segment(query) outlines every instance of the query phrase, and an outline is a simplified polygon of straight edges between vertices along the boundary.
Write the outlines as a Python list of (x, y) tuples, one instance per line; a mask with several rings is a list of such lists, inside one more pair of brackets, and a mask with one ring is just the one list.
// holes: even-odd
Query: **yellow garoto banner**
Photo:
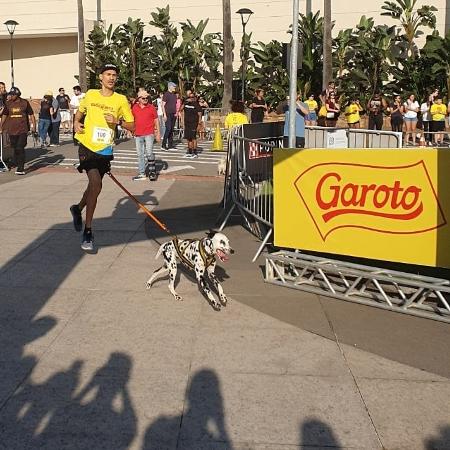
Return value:
[(277, 246), (423, 265), (445, 267), (450, 267), (450, 228), (448, 222), (450, 215), (450, 151), (433, 149), (352, 149), (340, 150), (318, 149), (292, 150), (278, 149), (274, 151), (274, 222), (275, 242)]

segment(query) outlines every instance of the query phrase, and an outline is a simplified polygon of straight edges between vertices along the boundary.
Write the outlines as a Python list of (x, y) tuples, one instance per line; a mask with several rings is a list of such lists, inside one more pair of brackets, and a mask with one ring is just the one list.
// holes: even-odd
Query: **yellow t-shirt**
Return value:
[(226, 129), (232, 128), (232, 127), (244, 124), (249, 124), (248, 119), (246, 115), (241, 113), (233, 112), (227, 115), (225, 119), (225, 123), (224, 124)]
[(314, 112), (318, 109), (318, 105), (317, 101), (313, 100), (305, 100), (304, 102), (308, 107), (310, 113)]
[(92, 89), (87, 91), (86, 95), (80, 102), (79, 111), (85, 114), (84, 127), (84, 133), (76, 133), (75, 138), (83, 145), (92, 151), (104, 155), (112, 155), (112, 146), (114, 139), (115, 126), (107, 123), (104, 114), (111, 114), (117, 120), (121, 118), (127, 122), (134, 122), (134, 118), (131, 111), (127, 98), (123, 95), (115, 93), (108, 97), (102, 95), (99, 90)]
[(431, 107), (430, 109), (430, 113), (433, 121), (444, 121), (447, 110), (447, 109), (446, 105), (442, 104), (438, 104), (434, 103)]
[(358, 106), (353, 104), (349, 104), (345, 109), (345, 113), (347, 121), (350, 124), (356, 123), (360, 121), (360, 115)]

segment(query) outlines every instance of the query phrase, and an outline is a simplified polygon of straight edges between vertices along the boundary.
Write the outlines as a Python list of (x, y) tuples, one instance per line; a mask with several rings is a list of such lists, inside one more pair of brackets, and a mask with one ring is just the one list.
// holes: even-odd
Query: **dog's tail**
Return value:
[(157, 253), (155, 257), (155, 259), (158, 259), (162, 252), (166, 244), (167, 243), (164, 243), (161, 245), (160, 246)]

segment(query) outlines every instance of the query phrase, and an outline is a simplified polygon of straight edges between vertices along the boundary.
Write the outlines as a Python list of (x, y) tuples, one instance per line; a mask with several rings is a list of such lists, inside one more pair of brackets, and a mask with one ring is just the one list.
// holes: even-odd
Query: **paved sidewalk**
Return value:
[[(277, 450), (341, 448), (368, 449), (450, 449), (450, 370), (448, 346), (450, 338), (448, 325), (329, 299), (264, 284), (260, 265), (249, 262), (259, 243), (237, 224), (225, 229), (238, 253), (219, 272), (231, 303), (219, 313), (211, 309), (188, 274), (182, 272), (177, 289), (185, 301), (175, 303), (163, 279), (147, 292), (144, 284), (158, 264), (153, 255), (165, 237), (109, 179), (105, 179), (94, 228), (98, 254), (88, 256), (80, 250), (80, 235), (72, 230), (67, 207), (78, 199), (85, 184), (85, 177), (74, 172), (50, 170), (0, 185), (0, 228), (2, 239), (0, 262), (0, 449), (100, 449)], [(173, 232), (181, 236), (200, 236), (214, 224), (222, 186), (219, 178), (161, 178), (155, 183), (133, 183), (128, 176), (119, 178), (126, 187), (160, 216)]]

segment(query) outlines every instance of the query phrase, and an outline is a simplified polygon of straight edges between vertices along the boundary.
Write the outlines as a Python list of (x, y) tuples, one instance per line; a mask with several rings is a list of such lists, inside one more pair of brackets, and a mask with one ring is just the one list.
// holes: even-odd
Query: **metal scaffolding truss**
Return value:
[(265, 274), (265, 281), (274, 284), (344, 300), (435, 320), (450, 323), (450, 282), (447, 280), (355, 264), (303, 254), (299, 252), (281, 251), (266, 255)]

